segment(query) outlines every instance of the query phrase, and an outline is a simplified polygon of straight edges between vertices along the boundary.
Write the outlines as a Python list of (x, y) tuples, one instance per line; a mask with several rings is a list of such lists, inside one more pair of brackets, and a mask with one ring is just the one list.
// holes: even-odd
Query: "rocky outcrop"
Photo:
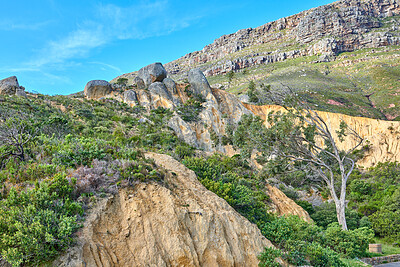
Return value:
[(193, 69), (191, 69), (188, 74), (188, 80), (191, 86), (191, 90), (195, 95), (199, 95), (205, 99), (213, 99), (211, 88), (207, 80), (201, 70), (197, 68)]
[(150, 153), (145, 156), (155, 160), (156, 164), (165, 168), (168, 172), (165, 185), (154, 183), (141, 183), (130, 189), (122, 189), (118, 194), (103, 202), (85, 222), (85, 226), (78, 234), (79, 238), (77, 245), (52, 264), (56, 266), (258, 266), (257, 255), (266, 247), (272, 247), (271, 243), (261, 234), (260, 230), (235, 211), (228, 203), (203, 187), (198, 181), (195, 173), (184, 166), (169, 156)]
[(273, 212), (280, 216), (285, 215), (296, 215), (308, 222), (313, 222), (313, 221), (307, 212), (303, 208), (296, 204), (293, 200), (289, 198), (281, 191), (277, 188), (271, 185), (266, 184), (266, 192), (272, 202), (270, 206), (273, 210)]
[(26, 96), (25, 89), (24, 87), (20, 86), (19, 85), (18, 81), (16, 76), (13, 76), (0, 80), (0, 95), (15, 95), (24, 97)]
[(147, 88), (151, 83), (158, 82), (162, 82), (164, 78), (168, 77), (167, 76), (167, 72), (162, 64), (157, 62), (146, 66), (142, 68), (138, 71), (138, 77), (143, 80), (144, 83)]
[[(396, 161), (400, 161), (400, 122), (394, 121), (386, 121), (373, 119), (362, 117), (354, 117), (337, 113), (323, 112), (318, 111), (318, 113), (324, 120), (331, 129), (340, 129), (340, 123), (343, 121), (365, 140), (364, 145), (368, 145), (368, 148), (364, 157), (357, 162), (360, 166), (369, 167), (373, 166), (379, 162)], [(259, 106), (244, 104), (251, 112), (265, 120), (270, 112), (283, 111), (285, 110), (281, 107), (272, 105)], [(351, 136), (347, 136), (343, 142), (337, 142), (340, 149), (347, 150), (355, 146), (357, 142)], [(336, 131), (332, 130), (334, 136), (337, 140)]]
[(86, 98), (91, 99), (98, 99), (107, 95), (111, 93), (112, 92), (112, 88), (110, 83), (104, 80), (90, 80), (86, 85), (84, 89), (84, 94)]
[[(182, 77), (192, 68), (200, 67), (207, 76), (226, 73), (230, 71), (263, 64), (268, 64), (302, 56), (323, 54), (329, 56), (348, 51), (352, 51), (363, 48), (375, 48), (383, 46), (400, 44), (400, 35), (399, 28), (395, 26), (390, 26), (392, 22), (383, 19), (400, 14), (400, 6), (397, 0), (342, 0), (331, 4), (319, 7), (254, 28), (243, 29), (231, 34), (225, 35), (217, 39), (211, 44), (206, 46), (200, 51), (190, 53), (179, 59), (166, 64), (166, 68), (170, 74)], [(398, 19), (394, 19), (394, 24), (399, 25)], [(291, 46), (295, 47), (299, 46), (299, 49), (290, 49)], [(264, 50), (260, 50), (260, 46), (265, 46)], [(255, 45), (255, 49), (248, 49)], [(261, 52), (254, 53), (254, 50)]]

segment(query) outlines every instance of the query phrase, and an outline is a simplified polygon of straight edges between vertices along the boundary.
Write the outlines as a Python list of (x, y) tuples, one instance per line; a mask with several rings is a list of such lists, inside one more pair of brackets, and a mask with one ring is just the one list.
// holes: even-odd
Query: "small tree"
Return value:
[[(350, 155), (362, 144), (363, 139), (342, 121), (339, 129), (336, 130), (337, 140), (333, 136), (332, 131), (323, 118), (295, 93), (289, 89), (287, 94), (272, 93), (268, 90), (271, 102), (285, 107), (285, 112), (270, 113), (267, 119), (270, 125), (268, 128), (262, 127), (260, 119), (256, 119), (245, 116), (234, 133), (233, 144), (245, 151), (247, 157), (250, 151), (254, 149), (259, 152), (268, 160), (274, 160), (284, 159), (292, 169), (301, 168), (309, 173), (305, 178), (312, 179), (322, 179), (325, 183), (335, 204), (338, 221), (344, 230), (348, 230), (345, 215), (347, 181), (355, 166), (355, 162)], [(341, 151), (338, 147), (338, 142), (342, 142), (347, 134), (356, 139), (356, 145), (345, 151)]]
[(235, 74), (236, 73), (232, 70), (226, 74), (228, 79), (229, 87), (230, 89), (231, 83), (233, 81)]
[(11, 159), (17, 159), (21, 161), (25, 161), (26, 157), (26, 153), (25, 148), (28, 143), (33, 139), (34, 135), (34, 130), (27, 117), (27, 116), (21, 113), (11, 115), (4, 111), (0, 109), (0, 167), (2, 167)]

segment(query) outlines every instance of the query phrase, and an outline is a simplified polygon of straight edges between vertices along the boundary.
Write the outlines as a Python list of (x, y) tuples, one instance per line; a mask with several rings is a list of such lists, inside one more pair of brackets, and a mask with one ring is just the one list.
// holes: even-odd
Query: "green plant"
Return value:
[(265, 247), (263, 252), (259, 255), (258, 254), (258, 258), (260, 261), (258, 266), (263, 267), (277, 267), (281, 266), (277, 261), (276, 263), (276, 258), (282, 256), (282, 252), (278, 249), (277, 249), (270, 247)]
[(14, 189), (11, 190), (6, 198), (0, 201), (0, 250), (2, 255), (8, 262), (14, 266), (18, 266), (21, 264), (37, 264), (55, 256), (74, 242), (73, 241), (72, 235), (80, 226), (77, 216), (82, 215), (83, 211), (79, 203), (73, 201), (73, 186), (62, 174), (58, 174), (51, 180), (42, 182), (32, 189), (26, 191), (18, 192)]

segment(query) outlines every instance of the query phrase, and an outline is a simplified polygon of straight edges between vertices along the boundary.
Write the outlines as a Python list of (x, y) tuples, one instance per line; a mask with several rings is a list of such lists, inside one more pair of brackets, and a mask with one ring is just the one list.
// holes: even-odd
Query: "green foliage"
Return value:
[(259, 99), (256, 91), (256, 87), (254, 81), (250, 81), (248, 87), (247, 95), (249, 96), (249, 101), (252, 103), (258, 103), (259, 101)]
[(128, 81), (128, 79), (126, 78), (121, 77), (117, 79), (116, 84), (122, 85), (126, 85)]
[(192, 157), (194, 154), (194, 148), (187, 145), (177, 145), (175, 149), (175, 154), (178, 158), (179, 159), (183, 159), (187, 157)]
[(233, 207), (240, 213), (252, 222), (261, 225), (270, 220), (271, 216), (268, 212), (266, 204), (268, 197), (260, 188), (263, 186), (261, 181), (257, 180), (249, 167), (237, 157), (230, 158), (225, 156), (215, 154), (215, 155), (207, 159), (201, 158), (186, 158), (182, 161), (187, 167), (195, 171), (201, 183), (208, 189), (227, 201)]
[(325, 243), (333, 250), (341, 254), (342, 256), (351, 258), (358, 257), (362, 257), (367, 255), (366, 251), (368, 247), (369, 241), (373, 238), (374, 234), (373, 230), (365, 227), (352, 230), (344, 231), (338, 223), (333, 223), (328, 226), (325, 232)]
[(258, 266), (261, 267), (277, 267), (281, 266), (277, 261), (276, 263), (276, 258), (280, 257), (282, 254), (283, 253), (279, 250), (271, 247), (265, 247), (263, 252), (258, 256), (258, 258), (260, 261)]
[[(315, 207), (315, 211), (311, 216), (312, 219), (316, 222), (318, 226), (320, 226), (324, 228), (327, 228), (329, 224), (336, 222), (337, 222), (337, 218), (336, 209), (335, 205), (332, 203), (326, 203), (319, 207)], [(360, 218), (359, 214), (355, 211), (350, 209), (346, 209), (345, 214), (348, 228), (353, 230), (359, 227), (360, 225)]]
[(14, 189), (11, 190), (7, 197), (0, 202), (0, 234), (2, 238), (0, 240), (0, 250), (3, 257), (14, 266), (18, 266), (21, 264), (37, 264), (43, 261), (56, 256), (73, 242), (72, 235), (79, 227), (78, 216), (82, 214), (83, 210), (78, 203), (73, 201), (73, 187), (62, 174), (57, 174), (52, 180), (42, 182), (37, 185), (35, 189), (30, 189), (26, 191), (18, 192)]
[(198, 116), (203, 109), (203, 107), (200, 101), (196, 100), (194, 99), (196, 98), (190, 98), (185, 104), (177, 108), (177, 112), (181, 117), (184, 121), (190, 122), (199, 120)]
[(147, 162), (143, 160), (138, 161), (130, 162), (129, 163), (129, 164), (120, 169), (120, 175), (121, 179), (125, 179), (126, 180), (131, 184), (138, 181), (140, 182), (153, 181), (158, 181), (160, 182), (164, 180), (164, 173), (161, 172), (157, 170), (156, 166), (151, 162)]

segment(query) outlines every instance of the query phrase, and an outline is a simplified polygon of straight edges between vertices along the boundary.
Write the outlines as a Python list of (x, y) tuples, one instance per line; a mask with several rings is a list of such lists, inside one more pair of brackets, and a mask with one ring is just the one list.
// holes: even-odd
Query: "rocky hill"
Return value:
[[(309, 102), (319, 110), (387, 120), (393, 120), (400, 116), (400, 95), (398, 91), (400, 71), (399, 49), (400, 39), (399, 3), (395, 0), (343, 0), (328, 5), (319, 7), (254, 28), (243, 29), (216, 39), (212, 44), (207, 45), (200, 51), (190, 53), (165, 65), (170, 77), (178, 81), (185, 81), (189, 70), (198, 66), (207, 77), (212, 87), (224, 89), (235, 94), (246, 94), (250, 81), (254, 81), (257, 87), (261, 84), (270, 84), (274, 90), (280, 90), (287, 86), (302, 93)], [(131, 85), (137, 73), (133, 72), (119, 76), (128, 79)], [(226, 73), (234, 71), (234, 76), (230, 79)]]

